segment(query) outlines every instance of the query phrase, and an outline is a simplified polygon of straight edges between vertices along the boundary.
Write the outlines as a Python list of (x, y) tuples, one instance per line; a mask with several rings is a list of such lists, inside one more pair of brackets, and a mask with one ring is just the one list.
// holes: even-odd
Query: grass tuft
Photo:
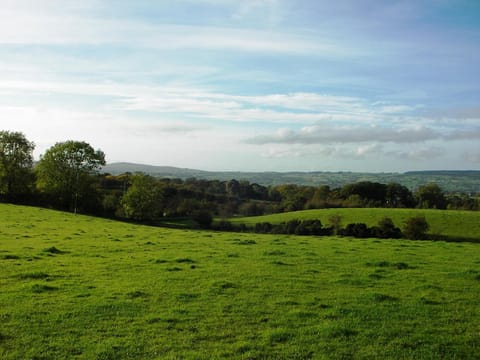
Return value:
[(7, 254), (2, 257), (3, 260), (16, 260), (20, 259), (20, 256), (11, 254)]
[(249, 239), (245, 240), (241, 239), (243, 240), (236, 240), (235, 243), (239, 245), (254, 245), (258, 243), (254, 240)]
[(352, 329), (347, 327), (343, 327), (339, 326), (340, 327), (334, 327), (328, 330), (327, 335), (327, 337), (334, 338), (349, 338), (357, 335), (358, 331)]
[(376, 293), (372, 294), (372, 300), (375, 302), (380, 302), (397, 301), (398, 299), (398, 298), (388, 295), (379, 293)]
[(46, 279), (50, 277), (51, 276), (46, 273), (42, 272), (33, 272), (29, 273), (26, 273), (20, 274), (17, 276), (18, 278), (23, 280), (32, 279)]
[(65, 254), (66, 252), (59, 249), (53, 246), (54, 247), (45, 248), (43, 251), (43, 252), (53, 254)]
[(279, 330), (275, 330), (269, 334), (268, 339), (270, 343), (278, 344), (279, 343), (285, 343), (294, 338), (294, 336), (293, 332), (287, 330), (281, 329), (277, 329)]
[(31, 291), (38, 294), (39, 293), (51, 292), (59, 290), (59, 288), (57, 287), (41, 284), (35, 284), (31, 287)]
[(132, 299), (140, 298), (144, 298), (149, 296), (150, 295), (142, 291), (137, 291), (139, 290), (131, 292), (130, 292), (126, 294), (127, 298)]

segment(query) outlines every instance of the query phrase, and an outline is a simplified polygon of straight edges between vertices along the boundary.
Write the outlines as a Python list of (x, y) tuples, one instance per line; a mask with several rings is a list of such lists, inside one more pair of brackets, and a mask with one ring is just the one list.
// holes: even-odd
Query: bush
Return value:
[(403, 232), (405, 237), (409, 239), (427, 239), (426, 233), (429, 229), (429, 225), (426, 220), (424, 216), (416, 216), (407, 219), (404, 224), (404, 228)]
[(391, 218), (384, 218), (379, 221), (378, 226), (374, 227), (371, 229), (372, 233), (372, 235), (378, 238), (382, 238), (386, 239), (390, 238), (393, 239), (397, 239), (402, 237), (402, 233), (400, 229), (396, 227)]
[(365, 223), (350, 223), (343, 229), (339, 231), (340, 235), (356, 237), (357, 238), (367, 238), (371, 236), (372, 236), (372, 234), (370, 230)]
[(271, 233), (273, 227), (270, 223), (266, 222), (262, 222), (264, 223), (256, 223), (255, 226), (255, 232), (258, 233)]
[(202, 228), (206, 229), (210, 228), (213, 221), (213, 217), (212, 216), (208, 211), (204, 211), (200, 210), (200, 211), (195, 212), (193, 216), (193, 220)]

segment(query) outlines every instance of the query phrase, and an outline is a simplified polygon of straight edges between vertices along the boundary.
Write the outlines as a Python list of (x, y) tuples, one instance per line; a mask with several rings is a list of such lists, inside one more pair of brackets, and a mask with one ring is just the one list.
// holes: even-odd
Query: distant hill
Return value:
[(397, 182), (413, 190), (420, 186), (434, 181), (446, 192), (480, 193), (480, 171), (473, 170), (459, 171), (444, 170), (436, 171), (415, 171), (403, 173), (372, 173), (350, 172), (237, 172), (230, 171), (224, 172), (215, 172), (166, 166), (156, 166), (122, 162), (109, 164), (103, 167), (103, 172), (116, 175), (128, 172), (142, 172), (156, 177), (185, 179), (191, 178), (226, 181), (233, 179), (240, 180), (246, 180), (266, 186), (270, 185), (291, 184), (317, 186), (322, 185), (328, 185), (334, 188), (350, 183), (362, 181), (368, 181), (384, 183)]

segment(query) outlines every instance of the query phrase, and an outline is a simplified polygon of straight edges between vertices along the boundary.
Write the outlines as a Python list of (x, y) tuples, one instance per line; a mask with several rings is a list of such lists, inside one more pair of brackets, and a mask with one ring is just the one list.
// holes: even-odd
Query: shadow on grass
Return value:
[(438, 241), (455, 242), (459, 242), (480, 243), (480, 238), (474, 237), (453, 236), (448, 235), (436, 234), (427, 234), (427, 236), (426, 240)]

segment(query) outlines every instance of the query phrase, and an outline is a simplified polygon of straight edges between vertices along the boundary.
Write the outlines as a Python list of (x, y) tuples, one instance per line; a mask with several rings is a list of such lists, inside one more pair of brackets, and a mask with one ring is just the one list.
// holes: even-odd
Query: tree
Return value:
[(407, 219), (404, 224), (404, 228), (403, 232), (406, 238), (413, 239), (417, 240), (426, 238), (426, 233), (429, 229), (429, 225), (426, 220), (424, 216), (416, 216)]
[(419, 207), (424, 208), (445, 209), (447, 204), (444, 194), (440, 187), (435, 183), (431, 183), (419, 187), (415, 195), (417, 199)]
[(79, 201), (87, 198), (92, 195), (93, 190), (94, 176), (105, 162), (105, 154), (100, 150), (94, 150), (87, 142), (74, 141), (59, 142), (46, 151), (39, 161), (37, 168), (37, 174), (38, 178), (37, 185), (40, 189), (51, 195), (55, 196), (62, 207), (72, 209), (76, 214)]
[(136, 220), (143, 221), (147, 220), (148, 221), (154, 220), (163, 215), (163, 210), (162, 206), (163, 200), (163, 195), (158, 180), (151, 176), (139, 173), (134, 175), (133, 175), (131, 184), (121, 201), (126, 217)]
[(415, 206), (415, 200), (410, 190), (406, 187), (400, 184), (396, 183), (390, 183), (386, 185), (386, 206), (396, 208), (407, 208)]
[(8, 201), (13, 200), (19, 195), (27, 193), (33, 181), (32, 171), (34, 143), (27, 140), (24, 134), (19, 132), (0, 131), (0, 194), (4, 196)]

